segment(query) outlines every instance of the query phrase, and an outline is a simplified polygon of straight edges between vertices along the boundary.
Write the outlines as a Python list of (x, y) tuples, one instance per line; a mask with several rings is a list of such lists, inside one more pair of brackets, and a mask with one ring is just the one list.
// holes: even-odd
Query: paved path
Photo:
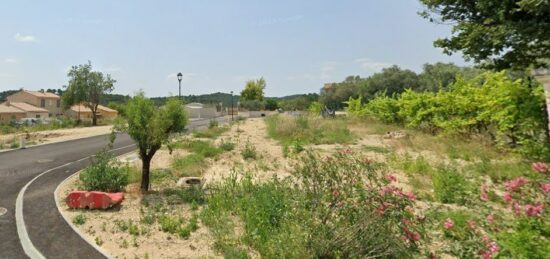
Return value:
[[(57, 210), (53, 194), (58, 185), (66, 178), (89, 164), (91, 159), (85, 159), (106, 146), (107, 142), (107, 135), (50, 144), (24, 149), (0, 153), (0, 208), (7, 208), (7, 213), (0, 216), (0, 258), (28, 258), (22, 245), (26, 241), (19, 238), (15, 215), (17, 197), (23, 187), (40, 174), (47, 173), (35, 179), (27, 188), (22, 199), (23, 203), (22, 214), (26, 229), (26, 233), (35, 248), (46, 258), (102, 258), (103, 256), (78, 236), (63, 219)], [(129, 152), (135, 149), (133, 141), (126, 135), (119, 135), (116, 140), (112, 152), (117, 155)], [(190, 122), (189, 129), (208, 125), (208, 120)], [(221, 117), (218, 121), (227, 121), (228, 117)]]

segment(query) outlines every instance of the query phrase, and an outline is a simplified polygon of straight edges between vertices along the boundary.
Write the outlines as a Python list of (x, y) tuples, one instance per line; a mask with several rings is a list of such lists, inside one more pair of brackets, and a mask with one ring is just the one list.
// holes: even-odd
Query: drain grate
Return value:
[(7, 213), (7, 209), (2, 207), (0, 207), (0, 217), (5, 215)]

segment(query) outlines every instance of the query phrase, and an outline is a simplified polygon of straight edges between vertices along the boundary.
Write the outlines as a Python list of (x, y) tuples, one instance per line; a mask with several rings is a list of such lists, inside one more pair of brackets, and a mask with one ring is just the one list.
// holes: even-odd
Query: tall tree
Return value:
[(182, 101), (177, 98), (170, 98), (163, 107), (159, 107), (155, 106), (153, 101), (145, 97), (143, 92), (140, 92), (130, 100), (125, 106), (125, 110), (124, 114), (125, 122), (119, 122), (115, 128), (120, 131), (127, 132), (130, 136), (137, 144), (142, 162), (142, 174), (141, 189), (144, 193), (149, 190), (150, 168), (151, 161), (156, 152), (166, 143), (170, 140), (170, 136), (175, 133), (183, 132), (187, 123), (187, 116), (184, 110)]
[(549, 65), (550, 53), (550, 0), (479, 0), (475, 1), (453, 0), (419, 0), (428, 8), (420, 14), (432, 22), (453, 24), (453, 33), (450, 38), (439, 39), (434, 42), (435, 46), (443, 48), (444, 52), (448, 54), (461, 51), (466, 59), (472, 59), (477, 63), (481, 63), (487, 67), (499, 69), (515, 68), (524, 69), (532, 65), (536, 67), (544, 67)]
[(104, 75), (102, 72), (94, 71), (93, 72), (91, 62), (87, 62), (89, 63), (71, 67), (73, 68), (68, 72), (69, 82), (65, 90), (62, 98), (64, 107), (68, 108), (73, 105), (77, 104), (81, 104), (90, 109), (92, 113), (92, 125), (97, 125), (97, 112), (98, 106), (102, 101), (105, 94), (109, 94), (113, 91), (116, 80), (112, 79), (109, 74)]
[(262, 76), (260, 79), (247, 81), (244, 89), (242, 90), (241, 95), (241, 99), (244, 101), (263, 101), (264, 97), (264, 91), (266, 86), (266, 82)]

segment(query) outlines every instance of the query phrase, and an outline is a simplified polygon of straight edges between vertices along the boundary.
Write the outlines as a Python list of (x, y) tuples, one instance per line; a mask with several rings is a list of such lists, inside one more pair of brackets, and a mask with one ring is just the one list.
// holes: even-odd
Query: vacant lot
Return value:
[[(514, 258), (543, 258), (549, 254), (548, 226), (548, 168), (542, 163), (532, 165), (515, 154), (499, 149), (480, 139), (466, 141), (452, 136), (434, 136), (375, 121), (344, 118), (324, 119), (313, 117), (293, 117), (280, 115), (261, 119), (250, 119), (227, 127), (213, 126), (204, 132), (180, 137), (170, 145), (172, 151), (163, 148), (153, 159), (152, 191), (144, 195), (139, 193), (139, 161), (134, 153), (122, 159), (132, 168), (126, 198), (121, 208), (104, 211), (63, 210), (89, 238), (117, 257), (162, 258), (185, 257), (272, 258), (425, 257), (430, 256), (454, 258), (490, 257), (498, 255)], [(183, 188), (175, 185), (181, 176), (202, 176), (206, 182), (203, 188)], [(78, 187), (79, 181), (76, 177), (62, 188), (61, 196)]]

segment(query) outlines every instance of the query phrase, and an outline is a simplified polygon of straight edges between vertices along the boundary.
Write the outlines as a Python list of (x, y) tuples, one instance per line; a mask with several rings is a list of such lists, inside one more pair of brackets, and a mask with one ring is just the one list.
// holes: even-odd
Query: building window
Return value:
[(39, 116), (41, 115), (37, 114), (34, 116), (39, 119), (41, 117)]
[(45, 107), (45, 99), (41, 99), (41, 107)]
[(57, 100), (56, 105), (57, 108), (61, 107), (60, 106), (60, 100)]

